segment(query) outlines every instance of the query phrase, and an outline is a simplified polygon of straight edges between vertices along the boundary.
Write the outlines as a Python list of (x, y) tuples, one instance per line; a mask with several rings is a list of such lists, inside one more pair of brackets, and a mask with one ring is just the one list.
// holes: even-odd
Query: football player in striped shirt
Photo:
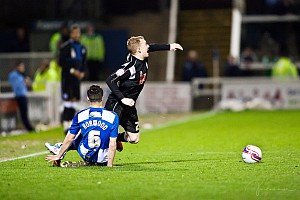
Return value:
[[(87, 98), (90, 103), (90, 107), (80, 111), (74, 117), (70, 128), (62, 144), (57, 147), (48, 143), (45, 144), (48, 149), (55, 155), (49, 155), (44, 158), (48, 161), (54, 161), (54, 165), (60, 166), (60, 161), (68, 150), (77, 150), (78, 153), (84, 161), (84, 164), (105, 166), (112, 167), (116, 149), (116, 141), (118, 134), (119, 119), (116, 113), (109, 111), (102, 107), (103, 89), (97, 85), (91, 85), (87, 92)], [(70, 162), (63, 164), (62, 162), (62, 166), (66, 167)]]

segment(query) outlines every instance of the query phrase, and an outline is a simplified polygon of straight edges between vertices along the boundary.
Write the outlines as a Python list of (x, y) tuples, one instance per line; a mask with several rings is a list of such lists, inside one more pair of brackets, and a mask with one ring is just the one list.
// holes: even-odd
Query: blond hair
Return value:
[(136, 53), (138, 49), (140, 46), (141, 40), (144, 40), (144, 37), (142, 36), (134, 36), (130, 37), (127, 41), (127, 45), (128, 51), (132, 54)]

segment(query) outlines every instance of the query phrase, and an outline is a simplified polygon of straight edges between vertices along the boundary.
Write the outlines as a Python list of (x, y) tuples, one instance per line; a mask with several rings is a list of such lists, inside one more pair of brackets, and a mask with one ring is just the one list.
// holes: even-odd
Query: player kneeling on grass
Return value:
[(58, 146), (47, 143), (45, 144), (49, 151), (55, 154), (46, 156), (45, 160), (50, 161), (54, 161), (54, 166), (62, 166), (67, 167), (70, 162), (65, 162), (64, 164), (60, 165), (60, 161), (68, 150), (77, 150), (84, 161), (84, 164), (105, 166), (112, 167), (116, 151), (116, 140), (118, 135), (119, 117), (113, 112), (109, 111), (102, 107), (103, 89), (97, 85), (91, 85), (87, 92), (87, 98), (90, 103), (90, 107), (79, 112), (74, 117), (70, 128), (62, 144)]

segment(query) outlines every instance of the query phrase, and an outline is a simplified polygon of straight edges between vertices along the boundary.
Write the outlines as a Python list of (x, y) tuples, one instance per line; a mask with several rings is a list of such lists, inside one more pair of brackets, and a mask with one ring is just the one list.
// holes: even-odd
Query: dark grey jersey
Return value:
[[(124, 98), (131, 98), (136, 101), (144, 86), (146, 79), (147, 81), (148, 63), (148, 58), (144, 59), (145, 60), (140, 60), (130, 54), (127, 59), (127, 62), (122, 65), (121, 68), (111, 75), (106, 79), (106, 83), (107, 83), (112, 92), (109, 96), (115, 98), (119, 101)], [(148, 52), (158, 51), (165, 50), (170, 50), (170, 45), (166, 44), (150, 44), (149, 47)]]

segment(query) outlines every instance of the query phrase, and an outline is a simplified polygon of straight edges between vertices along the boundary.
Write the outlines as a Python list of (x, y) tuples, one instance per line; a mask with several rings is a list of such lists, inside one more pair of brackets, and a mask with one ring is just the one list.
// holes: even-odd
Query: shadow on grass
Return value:
[(126, 170), (133, 171), (146, 171), (144, 170), (151, 171), (164, 171), (177, 170), (175, 171), (182, 170), (186, 170), (186, 168), (169, 168), (171, 167), (163, 168), (162, 167), (160, 164), (164, 164), (169, 163), (169, 164), (174, 163), (180, 163), (197, 162), (203, 160), (212, 160), (210, 159), (189, 159), (185, 160), (184, 159), (180, 160), (172, 160), (154, 161), (147, 161), (128, 163), (116, 164), (115, 167), (117, 170), (124, 171), (128, 171)]
[[(168, 163), (177, 163), (190, 162), (199, 161), (199, 159), (191, 159), (189, 160), (173, 160), (157, 161), (145, 161), (141, 162), (129, 163), (117, 164), (114, 166), (124, 166), (133, 165), (148, 164), (153, 164)], [(204, 160), (208, 160), (206, 159), (201, 159)]]
[[(175, 160), (155, 161), (147, 161), (139, 162), (127, 163), (115, 164), (113, 169), (117, 171), (156, 171), (154, 172), (161, 171), (166, 171), (175, 170), (177, 171), (182, 170), (186, 170), (186, 168), (181, 168), (183, 169), (177, 168), (169, 168), (171, 167), (164, 168), (163, 169), (161, 165), (158, 164), (173, 163), (180, 163), (197, 162), (201, 160), (212, 160), (210, 159), (191, 159), (187, 160)], [(110, 169), (106, 167), (96, 166), (78, 166), (74, 167), (70, 167), (72, 168), (89, 169), (99, 169), (99, 167), (103, 169), (104, 170), (110, 170)]]

